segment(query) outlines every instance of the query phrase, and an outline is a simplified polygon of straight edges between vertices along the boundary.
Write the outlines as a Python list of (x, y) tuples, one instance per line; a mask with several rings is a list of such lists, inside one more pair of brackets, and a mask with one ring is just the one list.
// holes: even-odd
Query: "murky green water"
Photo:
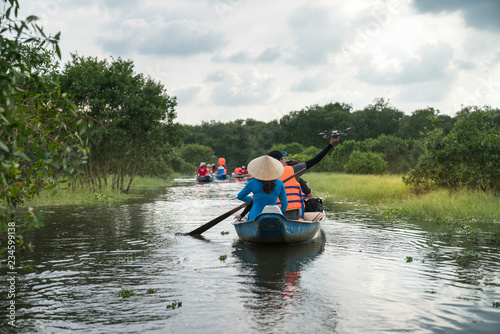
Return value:
[[(111, 207), (68, 207), (51, 209), (45, 215), (46, 226), (33, 235), (35, 253), (26, 254), (26, 261), (36, 268), (35, 272), (16, 274), (16, 333), (376, 333), (399, 332), (424, 333), (500, 333), (500, 307), (494, 307), (500, 300), (500, 237), (498, 232), (484, 232), (472, 237), (462, 233), (448, 233), (446, 229), (435, 224), (389, 221), (381, 214), (370, 213), (365, 208), (331, 202), (327, 203), (328, 214), (319, 239), (304, 245), (267, 247), (247, 245), (239, 242), (229, 218), (197, 238), (175, 234), (190, 231), (240, 204), (235, 197), (244, 184), (229, 182), (197, 185), (193, 182), (179, 182), (175, 186), (147, 193), (146, 198)], [(8, 332), (6, 302), (2, 302), (2, 332)], [(119, 294), (122, 289), (134, 291), (132, 296), (123, 299)], [(1, 282), (8, 280), (3, 266)]]

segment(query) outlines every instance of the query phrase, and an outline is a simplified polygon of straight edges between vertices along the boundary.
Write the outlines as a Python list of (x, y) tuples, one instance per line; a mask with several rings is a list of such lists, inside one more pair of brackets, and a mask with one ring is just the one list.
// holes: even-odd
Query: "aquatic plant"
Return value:
[(123, 298), (126, 298), (132, 296), (134, 294), (133, 290), (127, 290), (123, 288), (122, 289), (122, 290), (117, 294)]
[(95, 204), (108, 205), (110, 205), (116, 202), (117, 199), (113, 196), (99, 193), (95, 193), (92, 195), (88, 196), (87, 200)]
[(493, 302), (493, 307), (497, 307), (496, 308), (500, 307), (500, 302)]
[(173, 301), (172, 303), (167, 305), (166, 308), (169, 309), (174, 309), (180, 307), (182, 307), (182, 302)]
[(413, 257), (409, 256), (407, 256), (406, 259), (406, 263), (411, 263), (413, 261)]
[(228, 235), (229, 233), (229, 231), (221, 231), (221, 235)]
[(156, 292), (156, 290), (151, 288), (148, 288), (147, 291), (148, 294), (152, 294)]
[(220, 261), (225, 261), (227, 259), (227, 255), (221, 255), (219, 258)]
[(132, 257), (126, 257), (123, 259), (127, 262), (128, 261), (132, 261), (136, 259), (136, 257), (134, 256)]

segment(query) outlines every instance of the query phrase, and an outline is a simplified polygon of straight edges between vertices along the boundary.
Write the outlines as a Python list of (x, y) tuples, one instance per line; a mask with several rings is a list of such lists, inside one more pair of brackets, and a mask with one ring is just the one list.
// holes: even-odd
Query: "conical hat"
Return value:
[(248, 165), (248, 172), (255, 178), (259, 180), (265, 181), (269, 181), (277, 179), (283, 174), (284, 168), (281, 162), (267, 155), (253, 159)]

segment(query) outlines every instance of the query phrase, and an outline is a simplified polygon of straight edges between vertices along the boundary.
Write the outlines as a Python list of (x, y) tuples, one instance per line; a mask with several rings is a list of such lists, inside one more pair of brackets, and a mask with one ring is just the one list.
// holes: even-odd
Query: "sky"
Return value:
[(372, 104), (376, 98), (387, 98), (391, 105), (409, 115), (416, 110), (433, 106), (441, 114), (453, 116), (464, 106), (483, 106), (500, 107), (500, 0), (311, 0), (307, 1), (285, 0), (56, 0), (20, 0), (21, 16), (37, 15), (46, 33), (61, 33), (62, 64), (68, 63), (71, 53), (111, 60), (119, 57), (132, 60), (137, 71), (164, 85), (168, 95), (177, 97), (176, 122), (193, 125), (214, 121), (226, 122), (248, 118), (268, 122), (310, 106), (339, 102), (351, 105), (354, 112)]

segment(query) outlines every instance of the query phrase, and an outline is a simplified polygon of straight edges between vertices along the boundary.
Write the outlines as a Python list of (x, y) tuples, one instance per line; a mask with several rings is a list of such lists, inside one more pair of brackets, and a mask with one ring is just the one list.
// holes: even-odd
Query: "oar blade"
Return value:
[(198, 228), (192, 231), (185, 234), (186, 235), (198, 235), (204, 232), (209, 229), (236, 212), (241, 209), (250, 204), (250, 202), (245, 202), (239, 206), (227, 212), (220, 216), (219, 216)]

